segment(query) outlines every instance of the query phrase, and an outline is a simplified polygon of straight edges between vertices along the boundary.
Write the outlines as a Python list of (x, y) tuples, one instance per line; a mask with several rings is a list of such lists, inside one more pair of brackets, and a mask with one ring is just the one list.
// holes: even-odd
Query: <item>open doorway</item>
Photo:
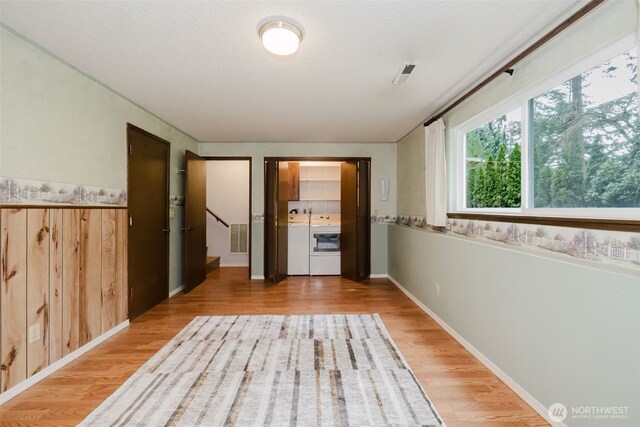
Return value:
[(289, 275), (339, 275), (355, 281), (361, 281), (369, 277), (370, 267), (370, 158), (324, 158), (265, 158), (265, 279), (277, 283)]
[(287, 269), (288, 275), (341, 275), (340, 233), (341, 223), (341, 162), (333, 161), (302, 161), (300, 162), (288, 162), (289, 170), (288, 264)]
[(237, 158), (207, 157), (206, 162), (206, 234), (207, 256), (207, 274), (220, 267), (241, 267), (247, 269), (247, 275), (250, 276), (251, 266), (251, 158)]

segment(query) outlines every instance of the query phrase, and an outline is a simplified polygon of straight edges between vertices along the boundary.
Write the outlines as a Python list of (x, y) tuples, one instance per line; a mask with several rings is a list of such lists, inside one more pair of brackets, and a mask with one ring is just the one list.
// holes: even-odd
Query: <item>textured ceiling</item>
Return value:
[[(537, 34), (586, 1), (564, 0), (452, 0), (444, 1), (299, 1), (295, 2), (195, 1), (4, 1), (0, 2), (0, 21), (170, 123), (202, 141), (396, 141), (452, 97), (488, 72)], [(277, 58), (264, 51), (257, 34), (258, 25), (265, 17), (286, 15), (303, 24), (304, 38), (299, 51), (291, 58)], [(390, 83), (404, 61), (418, 64), (407, 84), (397, 86)]]

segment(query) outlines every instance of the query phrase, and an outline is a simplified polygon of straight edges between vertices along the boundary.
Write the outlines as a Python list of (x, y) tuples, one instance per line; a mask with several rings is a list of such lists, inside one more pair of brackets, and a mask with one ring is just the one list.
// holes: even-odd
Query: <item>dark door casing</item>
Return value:
[(129, 294), (128, 304), (129, 318), (133, 320), (168, 297), (169, 287), (169, 220), (168, 216), (169, 198), (169, 182), (168, 178), (170, 147), (169, 143), (129, 123), (127, 127), (128, 161), (128, 211), (130, 218), (130, 224), (128, 230), (128, 260)]
[(278, 185), (277, 208), (277, 231), (278, 229), (277, 260), (278, 266), (277, 283), (287, 278), (288, 270), (288, 221), (289, 181), (289, 167), (288, 162), (279, 161), (278, 164)]
[(366, 160), (345, 161), (341, 166), (341, 275), (348, 279), (359, 282), (369, 277), (370, 273), (370, 163)]
[(185, 185), (184, 192), (185, 196), (184, 211), (183, 245), (184, 267), (184, 292), (189, 292), (204, 281), (206, 277), (206, 259), (207, 255), (206, 240), (206, 161), (188, 149), (185, 153)]
[(288, 267), (288, 201), (289, 187), (288, 180), (289, 176), (288, 163), (274, 160), (265, 160), (265, 229), (264, 234), (265, 238), (264, 267), (265, 280), (274, 283), (278, 283), (286, 278)]

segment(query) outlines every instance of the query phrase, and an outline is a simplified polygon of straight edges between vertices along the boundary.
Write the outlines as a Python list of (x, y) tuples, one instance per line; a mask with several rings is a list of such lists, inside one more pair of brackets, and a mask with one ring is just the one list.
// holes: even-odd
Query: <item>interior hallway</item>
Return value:
[(371, 279), (363, 285), (337, 277), (294, 277), (276, 285), (247, 281), (247, 268), (221, 268), (209, 274), (207, 281), (188, 294), (178, 294), (139, 317), (127, 328), (0, 407), (1, 425), (74, 425), (80, 422), (168, 341), (197, 315), (379, 313), (390, 334), (447, 425), (548, 425), (541, 417), (431, 319), (387, 279)]

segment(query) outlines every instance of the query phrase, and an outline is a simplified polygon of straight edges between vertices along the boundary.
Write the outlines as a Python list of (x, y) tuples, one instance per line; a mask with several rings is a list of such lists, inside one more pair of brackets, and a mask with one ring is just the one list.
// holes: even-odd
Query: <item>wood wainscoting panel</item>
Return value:
[[(27, 342), (27, 376), (30, 377), (49, 365), (49, 288), (50, 238), (50, 221), (48, 209), (28, 209), (27, 214)], [(31, 328), (39, 328), (38, 338), (30, 336)]]
[(49, 343), (49, 362), (53, 363), (60, 359), (63, 355), (63, 250), (62, 238), (63, 218), (63, 209), (50, 209), (50, 250), (49, 273), (49, 334), (50, 338)]
[(23, 208), (0, 207), (0, 393), (13, 387), (127, 320), (128, 314), (127, 248), (128, 216), (126, 209), (111, 208), (35, 207)]
[(79, 347), (79, 258), (80, 234), (80, 219), (81, 211), (74, 209), (64, 209), (63, 214), (62, 241), (63, 259), (63, 357), (75, 350)]
[(127, 210), (117, 210), (116, 217), (116, 272), (117, 308), (115, 317), (117, 325), (128, 319), (128, 255), (127, 251), (128, 245), (128, 236), (129, 218)]
[(1, 390), (5, 391), (26, 379), (27, 375), (27, 268), (26, 264), (27, 242), (26, 234), (27, 230), (27, 211), (22, 209), (1, 209), (1, 219), (0, 248), (2, 268), (2, 275), (0, 283), (1, 291), (1, 326), (2, 332), (1, 355)]
[(117, 244), (116, 225), (116, 210), (104, 210), (102, 213), (102, 265), (101, 279), (102, 305), (102, 333), (107, 331), (116, 326), (116, 315), (118, 307), (118, 298), (116, 284), (116, 259), (117, 253), (116, 248)]
[(102, 258), (102, 246), (101, 242), (102, 232), (102, 211), (97, 209), (83, 209), (81, 214), (80, 233), (80, 257), (79, 292), (79, 344), (82, 346), (101, 334), (101, 307), (102, 289), (101, 284)]

